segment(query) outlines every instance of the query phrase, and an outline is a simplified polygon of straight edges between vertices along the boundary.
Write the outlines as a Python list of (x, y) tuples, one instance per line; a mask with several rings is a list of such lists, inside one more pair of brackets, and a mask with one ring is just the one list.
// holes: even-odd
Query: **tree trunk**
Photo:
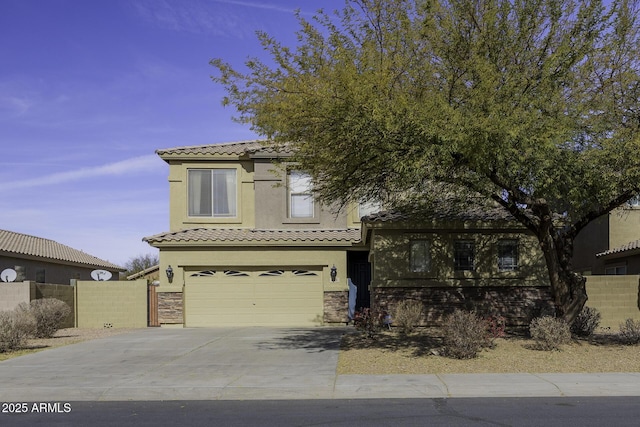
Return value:
[(571, 325), (581, 311), (588, 299), (586, 291), (586, 278), (572, 271), (571, 260), (573, 253), (573, 239), (560, 233), (556, 233), (553, 227), (549, 227), (546, 232), (542, 231), (538, 236), (541, 248), (544, 254), (548, 270), (552, 295), (556, 309), (556, 315)]

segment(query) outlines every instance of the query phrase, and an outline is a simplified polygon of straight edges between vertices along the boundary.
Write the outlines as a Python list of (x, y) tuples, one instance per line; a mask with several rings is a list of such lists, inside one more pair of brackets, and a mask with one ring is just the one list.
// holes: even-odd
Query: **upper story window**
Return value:
[(510, 271), (517, 270), (518, 266), (518, 241), (514, 239), (503, 239), (498, 242), (498, 267), (499, 271)]
[(410, 263), (411, 263), (410, 267), (412, 272), (429, 272), (431, 268), (430, 240), (415, 240), (411, 242)]
[(297, 171), (291, 171), (288, 175), (288, 192), (289, 214), (289, 218), (314, 218), (314, 201), (312, 191), (311, 177), (307, 174)]
[(454, 243), (454, 271), (473, 271), (475, 267), (475, 242), (472, 240), (456, 240)]
[(189, 216), (209, 217), (235, 217), (237, 214), (236, 202), (237, 196), (237, 173), (236, 169), (190, 169), (188, 172), (188, 212)]

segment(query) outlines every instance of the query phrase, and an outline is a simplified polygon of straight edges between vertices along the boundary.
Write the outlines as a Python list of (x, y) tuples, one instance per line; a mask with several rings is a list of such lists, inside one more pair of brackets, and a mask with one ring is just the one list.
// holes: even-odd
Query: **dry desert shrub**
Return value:
[(398, 327), (402, 333), (407, 334), (411, 333), (413, 331), (420, 321), (423, 307), (421, 301), (411, 300), (403, 300), (396, 307), (393, 320), (394, 324)]
[(618, 336), (620, 340), (623, 344), (630, 345), (634, 345), (640, 343), (640, 321), (636, 321), (630, 318), (627, 318), (624, 323), (620, 324)]
[(576, 318), (570, 328), (572, 334), (581, 337), (587, 337), (591, 336), (600, 324), (601, 314), (597, 309), (585, 306)]
[(535, 342), (535, 348), (539, 350), (549, 351), (552, 350), (561, 350), (561, 345), (568, 344), (571, 340), (571, 334), (569, 326), (564, 320), (549, 316), (544, 316), (533, 319), (530, 325), (530, 333), (531, 337)]
[(487, 322), (475, 313), (457, 310), (445, 318), (443, 329), (443, 335), (444, 351), (447, 356), (458, 359), (469, 359), (477, 357), (480, 351), (489, 345), (491, 340), (488, 335)]
[(0, 352), (5, 352), (20, 348), (25, 345), (28, 338), (32, 335), (36, 325), (35, 318), (27, 311), (16, 309), (11, 311), (0, 311)]
[(38, 338), (50, 338), (59, 330), (63, 322), (71, 312), (70, 307), (62, 301), (54, 298), (32, 300), (29, 305), (28, 310), (36, 320), (36, 328), (33, 335)]

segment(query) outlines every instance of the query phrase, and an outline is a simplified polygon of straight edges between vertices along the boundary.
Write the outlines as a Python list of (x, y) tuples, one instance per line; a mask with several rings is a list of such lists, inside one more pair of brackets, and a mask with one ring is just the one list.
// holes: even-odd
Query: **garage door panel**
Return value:
[[(290, 269), (286, 274), (266, 275), (262, 272), (253, 272), (246, 275), (232, 277), (220, 275), (205, 277), (188, 276), (185, 286), (185, 326), (239, 326), (254, 325), (277, 326), (311, 326), (321, 323), (323, 308), (323, 295), (320, 271), (305, 276), (297, 277)], [(272, 269), (278, 272), (284, 270)], [(219, 267), (219, 271), (225, 270)]]

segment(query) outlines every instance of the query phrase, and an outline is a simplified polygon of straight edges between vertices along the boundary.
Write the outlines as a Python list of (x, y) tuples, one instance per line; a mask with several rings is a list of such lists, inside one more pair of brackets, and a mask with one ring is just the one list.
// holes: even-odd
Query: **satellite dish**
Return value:
[(112, 273), (108, 271), (104, 270), (93, 270), (91, 273), (91, 277), (96, 281), (108, 281), (112, 277)]
[(13, 282), (17, 279), (17, 275), (16, 271), (10, 268), (7, 268), (0, 273), (0, 279), (4, 282)]

